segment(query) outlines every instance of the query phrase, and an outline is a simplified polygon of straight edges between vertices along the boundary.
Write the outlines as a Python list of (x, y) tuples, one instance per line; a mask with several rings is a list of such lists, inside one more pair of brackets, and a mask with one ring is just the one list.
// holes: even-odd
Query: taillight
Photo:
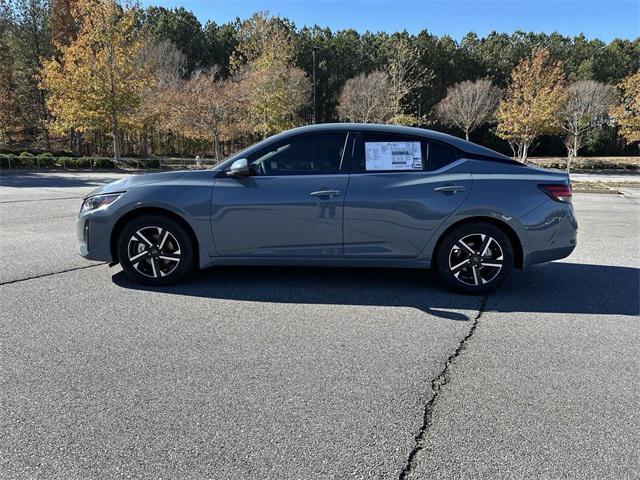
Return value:
[(572, 196), (572, 191), (570, 185), (560, 184), (541, 184), (537, 186), (550, 197), (554, 200), (557, 201), (566, 203), (571, 202)]

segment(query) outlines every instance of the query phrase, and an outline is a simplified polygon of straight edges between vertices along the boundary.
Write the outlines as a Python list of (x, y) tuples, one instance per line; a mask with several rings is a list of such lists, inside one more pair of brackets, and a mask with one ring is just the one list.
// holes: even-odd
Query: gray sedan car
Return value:
[(293, 129), (259, 142), (209, 170), (179, 171), (132, 176), (103, 186), (84, 199), (77, 223), (78, 253), (89, 259), (120, 263), (124, 271), (136, 281), (154, 285), (164, 285), (184, 278), (191, 270), (219, 265), (295, 265), (300, 266), (434, 268), (447, 285), (467, 293), (485, 293), (499, 284), (514, 269), (568, 256), (575, 249), (577, 224), (571, 202), (571, 189), (567, 174), (524, 165), (494, 151), (449, 135), (423, 129), (369, 124), (324, 124)]

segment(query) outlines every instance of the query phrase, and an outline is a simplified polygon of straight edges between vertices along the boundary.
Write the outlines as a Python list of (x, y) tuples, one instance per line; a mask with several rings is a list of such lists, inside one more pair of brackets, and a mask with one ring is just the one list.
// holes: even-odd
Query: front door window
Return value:
[(253, 173), (260, 176), (311, 175), (327, 175), (340, 173), (346, 137), (345, 133), (322, 133), (299, 136), (275, 143), (249, 156), (249, 163)]

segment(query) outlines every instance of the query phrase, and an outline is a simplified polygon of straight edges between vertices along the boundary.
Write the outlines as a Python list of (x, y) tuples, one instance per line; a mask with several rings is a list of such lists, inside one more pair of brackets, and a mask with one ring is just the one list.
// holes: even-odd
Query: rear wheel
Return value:
[(138, 282), (153, 285), (165, 285), (173, 283), (183, 278), (193, 269), (193, 246), (188, 234), (181, 225), (166, 217), (154, 216), (141, 216), (127, 224), (120, 234), (117, 245), (120, 264), (127, 275)]
[(435, 266), (440, 278), (450, 287), (458, 291), (474, 294), (484, 294), (496, 288), (512, 272), (514, 261), (513, 245), (509, 238), (500, 228), (485, 222), (474, 222), (455, 228), (444, 237), (436, 253)]

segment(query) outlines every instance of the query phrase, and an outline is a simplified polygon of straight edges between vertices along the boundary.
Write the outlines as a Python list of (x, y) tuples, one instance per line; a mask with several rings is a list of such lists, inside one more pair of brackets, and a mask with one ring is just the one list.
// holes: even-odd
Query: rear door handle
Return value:
[(438, 187), (434, 188), (434, 191), (438, 192), (451, 193), (461, 192), (465, 191), (465, 187), (460, 185), (445, 185)]
[(322, 197), (332, 197), (340, 195), (341, 192), (337, 190), (324, 189), (324, 190), (315, 191), (310, 193), (311, 196)]

